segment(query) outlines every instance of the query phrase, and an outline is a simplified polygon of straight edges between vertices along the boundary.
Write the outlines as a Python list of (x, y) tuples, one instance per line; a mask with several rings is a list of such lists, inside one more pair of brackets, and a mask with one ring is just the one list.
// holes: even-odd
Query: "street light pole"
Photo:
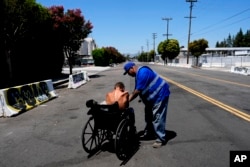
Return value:
[(191, 29), (191, 19), (196, 17), (192, 17), (192, 13), (193, 3), (198, 1), (196, 0), (186, 0), (186, 2), (190, 2), (190, 12), (189, 17), (185, 17), (185, 18), (189, 18), (189, 27), (188, 36), (187, 51), (187, 64), (189, 64), (189, 45), (190, 41)]

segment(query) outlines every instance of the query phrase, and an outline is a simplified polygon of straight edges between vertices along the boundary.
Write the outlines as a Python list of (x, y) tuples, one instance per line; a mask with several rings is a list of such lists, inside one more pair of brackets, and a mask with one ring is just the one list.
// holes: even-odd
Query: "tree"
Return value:
[(161, 58), (165, 61), (163, 62), (167, 62), (167, 50), (166, 52), (167, 46), (167, 42), (168, 44), (167, 40), (164, 41), (159, 43), (158, 47), (157, 48), (158, 53), (161, 54)]
[(106, 65), (104, 66), (109, 65), (113, 63), (120, 63), (125, 61), (125, 57), (123, 56), (122, 55), (116, 48), (110, 46), (108, 47), (104, 47), (105, 53), (105, 58), (107, 61), (107, 63), (103, 65)]
[(141, 52), (138, 56), (138, 58), (137, 56), (138, 61), (143, 62), (148, 62), (149, 61), (148, 58), (148, 53), (146, 52)]
[(219, 41), (217, 41), (215, 47), (220, 47), (220, 45)]
[[(0, 71), (2, 78), (0, 82), (0, 87), (12, 86), (18, 84), (22, 84), (34, 81), (51, 78), (61, 73), (61, 69), (64, 61), (64, 55), (68, 56), (69, 59), (73, 60), (75, 53), (79, 48), (82, 40), (90, 33), (93, 26), (89, 21), (85, 21), (80, 10), (68, 10), (65, 14), (63, 7), (58, 7), (46, 8), (35, 2), (35, 0), (2, 0), (0, 4), (1, 8), (0, 22), (1, 20), (0, 31)], [(35, 70), (38, 75), (30, 75), (30, 71)]]
[(236, 34), (234, 43), (234, 47), (244, 47), (245, 46), (244, 43), (244, 35), (242, 29), (240, 29), (240, 31)]
[(97, 48), (93, 50), (92, 53), (93, 58), (96, 66), (102, 66), (104, 61), (105, 61), (104, 52), (105, 54), (105, 49), (103, 48)]
[(161, 57), (162, 59), (167, 61), (167, 58), (172, 61), (174, 58), (178, 56), (180, 52), (180, 48), (179, 43), (176, 39), (170, 39), (166, 40), (162, 42), (159, 43), (161, 44), (159, 44), (157, 49), (159, 54), (161, 54)]
[(76, 53), (79, 49), (81, 45), (82, 40), (88, 36), (92, 31), (91, 31), (93, 27), (91, 22), (89, 21), (85, 21), (84, 16), (81, 15), (81, 9), (69, 10), (65, 13), (64, 14), (64, 10), (63, 6), (53, 6), (49, 8), (50, 13), (54, 22), (54, 29), (56, 33), (62, 48), (64, 54), (68, 60), (70, 69), (70, 74), (72, 74), (73, 63), (76, 55)]
[(250, 47), (250, 30), (248, 30), (245, 35), (245, 37), (246, 47)]
[(109, 66), (111, 64), (116, 63), (120, 63), (125, 61), (126, 59), (116, 48), (112, 47), (101, 47), (103, 48), (98, 48), (93, 50), (92, 53), (93, 58), (96, 66)]
[[(33, 47), (29, 45), (34, 43), (37, 38), (38, 34), (42, 34), (43, 31), (39, 31), (37, 28), (41, 28), (43, 30), (45, 21), (49, 16), (47, 10), (40, 5), (36, 4), (35, 0), (2, 0), (1, 3), (1, 29), (0, 36), (1, 50), (0, 59), (1, 64), (2, 80), (6, 82), (2, 85), (11, 86), (20, 83), (25, 80), (25, 76), (19, 74), (24, 74), (26, 69), (31, 66), (27, 67), (23, 62), (27, 61), (30, 55), (26, 52), (31, 52)], [(19, 68), (20, 64), (23, 64), (22, 68)], [(25, 50), (26, 54), (22, 54)]]
[(228, 47), (232, 47), (233, 45), (233, 39), (230, 34), (229, 35), (226, 41), (227, 45), (226, 46)]
[(195, 40), (192, 42), (190, 42), (188, 48), (189, 46), (189, 50), (194, 57), (196, 57), (196, 66), (198, 66), (198, 60), (199, 56), (201, 56), (205, 51), (208, 46), (208, 41), (204, 39), (198, 39), (200, 40)]
[(245, 35), (242, 30), (241, 28), (238, 33), (237, 32), (236, 36), (232, 36), (229, 34), (228, 38), (223, 40), (224, 41), (219, 42), (218, 40), (215, 47), (249, 47), (250, 45), (249, 29), (248, 32), (247, 30)]

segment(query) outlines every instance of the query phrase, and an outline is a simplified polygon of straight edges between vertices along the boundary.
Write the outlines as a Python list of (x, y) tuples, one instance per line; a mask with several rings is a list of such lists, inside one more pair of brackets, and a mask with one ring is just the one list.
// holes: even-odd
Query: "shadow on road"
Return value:
[(174, 131), (166, 130), (166, 145), (168, 142), (169, 141), (176, 137), (177, 135), (178, 134)]
[[(165, 130), (166, 134), (166, 143), (167, 145), (168, 141), (176, 137), (177, 135), (178, 134), (174, 131), (169, 130)], [(148, 140), (155, 140), (156, 138), (156, 136), (151, 136), (150, 138), (146, 138), (140, 139), (145, 141)], [(143, 130), (141, 131), (139, 131), (138, 134), (139, 136), (143, 136), (144, 132)]]
[[(93, 152), (91, 152), (88, 156), (88, 158), (91, 158), (92, 156), (100, 154), (101, 152), (105, 152), (107, 151), (111, 153), (114, 153), (115, 154), (114, 140), (110, 140), (112, 141), (108, 141), (102, 144), (102, 146), (97, 150), (93, 150)], [(134, 143), (132, 147), (127, 147), (130, 148), (128, 151), (125, 159), (123, 159), (120, 165), (121, 166), (126, 164), (136, 153), (139, 150), (140, 146), (140, 141), (139, 143), (138, 141)]]

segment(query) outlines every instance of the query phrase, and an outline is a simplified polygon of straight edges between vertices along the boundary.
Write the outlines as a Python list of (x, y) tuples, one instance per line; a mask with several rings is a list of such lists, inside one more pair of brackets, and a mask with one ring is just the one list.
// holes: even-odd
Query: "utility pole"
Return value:
[(196, 17), (192, 17), (192, 13), (193, 3), (198, 1), (196, 0), (186, 0), (186, 2), (190, 2), (190, 12), (189, 17), (185, 17), (185, 18), (189, 18), (189, 25), (188, 36), (187, 51), (187, 64), (189, 64), (189, 45), (190, 41), (191, 29), (191, 19)]
[(141, 54), (140, 54), (142, 57), (142, 61), (145, 62), (145, 60), (143, 56), (143, 51), (144, 53), (143, 48), (143, 46), (141, 46)]
[(167, 22), (167, 33), (162, 35), (167, 37), (166, 38), (168, 41), (168, 36), (169, 36), (173, 35), (168, 33), (169, 31), (169, 21), (173, 19), (172, 18), (168, 18), (164, 17), (166, 18), (162, 18), (162, 20), (166, 20)]
[(154, 53), (153, 62), (155, 62), (156, 53), (155, 50), (155, 40), (157, 36), (157, 33), (152, 33), (153, 35), (153, 47)]
[(149, 62), (148, 58), (149, 56), (149, 43), (147, 39), (146, 43), (147, 47), (147, 62)]

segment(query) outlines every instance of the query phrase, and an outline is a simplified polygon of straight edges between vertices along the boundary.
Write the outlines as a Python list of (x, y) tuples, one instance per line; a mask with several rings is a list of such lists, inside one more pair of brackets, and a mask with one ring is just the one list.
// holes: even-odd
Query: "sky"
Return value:
[[(99, 48), (104, 47), (113, 47), (123, 54), (136, 54), (143, 51), (146, 52), (155, 49), (157, 53), (157, 47), (159, 43), (167, 39), (166, 35), (168, 30), (168, 39), (174, 39), (178, 40), (180, 46), (187, 47), (189, 30), (190, 3), (185, 0), (101, 0), (37, 0), (35, 1), (45, 7), (58, 6), (63, 6), (66, 13), (67, 9), (80, 9), (85, 19), (86, 20), (91, 22), (93, 26), (92, 33), (88, 36), (93, 38)], [(190, 42), (204, 38), (208, 41), (209, 48), (215, 47), (217, 41), (221, 42), (229, 36), (229, 35), (234, 36), (242, 29), (243, 33), (250, 29), (250, 0), (199, 0), (193, 3), (190, 36)]]

